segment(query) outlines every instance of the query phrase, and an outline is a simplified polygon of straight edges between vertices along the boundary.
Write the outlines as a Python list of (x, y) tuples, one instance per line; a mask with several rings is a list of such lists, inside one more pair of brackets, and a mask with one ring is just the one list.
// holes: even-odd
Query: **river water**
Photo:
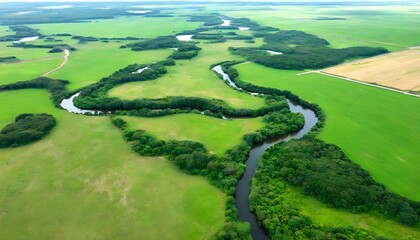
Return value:
[[(240, 220), (250, 223), (252, 237), (256, 240), (261, 240), (270, 239), (264, 228), (258, 224), (255, 214), (250, 211), (249, 197), (251, 185), (251, 180), (255, 174), (258, 164), (259, 159), (268, 148), (282, 141), (288, 141), (295, 138), (300, 138), (310, 131), (311, 128), (316, 124), (318, 120), (315, 113), (311, 110), (305, 108), (298, 104), (294, 103), (287, 98), (287, 102), (291, 111), (295, 113), (299, 113), (303, 114), (305, 121), (304, 127), (297, 132), (266, 140), (264, 143), (253, 147), (250, 152), (246, 164), (246, 168), (242, 177), (239, 181), (236, 187), (235, 197), (236, 201), (236, 206), (238, 210), (238, 216)], [(225, 81), (227, 81), (231, 87), (244, 92), (246, 91), (235, 84), (226, 73), (223, 72), (222, 67), (219, 65), (211, 69), (221, 75)], [(247, 92), (248, 93), (254, 95), (259, 93)]]

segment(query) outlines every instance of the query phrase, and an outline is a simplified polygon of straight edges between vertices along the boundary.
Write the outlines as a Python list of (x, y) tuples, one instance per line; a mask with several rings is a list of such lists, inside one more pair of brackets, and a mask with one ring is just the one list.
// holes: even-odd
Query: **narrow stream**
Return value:
[[(250, 223), (251, 227), (251, 233), (254, 240), (261, 240), (270, 239), (263, 227), (259, 226), (255, 215), (250, 211), (249, 204), (249, 197), (251, 185), (251, 180), (255, 174), (258, 164), (259, 159), (268, 148), (282, 141), (288, 141), (295, 138), (300, 138), (306, 134), (316, 124), (318, 120), (315, 114), (312, 110), (304, 108), (300, 105), (294, 103), (287, 98), (287, 102), (291, 111), (295, 113), (302, 113), (304, 117), (305, 121), (304, 127), (297, 132), (267, 140), (263, 144), (253, 147), (250, 152), (246, 164), (246, 168), (242, 177), (239, 181), (236, 187), (235, 197), (236, 201), (236, 206), (238, 210), (238, 215), (239, 219)], [(222, 69), (220, 64), (212, 69), (214, 71), (222, 75), (223, 79), (229, 83), (229, 85), (238, 90), (247, 92), (243, 89), (238, 87)], [(257, 93), (246, 92), (248, 93), (254, 95), (259, 94)]]

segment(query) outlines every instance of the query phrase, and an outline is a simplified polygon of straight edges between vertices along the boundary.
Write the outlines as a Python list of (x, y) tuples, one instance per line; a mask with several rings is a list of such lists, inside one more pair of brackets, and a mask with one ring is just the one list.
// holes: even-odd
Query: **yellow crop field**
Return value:
[(324, 72), (358, 80), (377, 84), (402, 90), (407, 90), (420, 91), (420, 48), (413, 48), (408, 50), (397, 52), (361, 60), (326, 69)]

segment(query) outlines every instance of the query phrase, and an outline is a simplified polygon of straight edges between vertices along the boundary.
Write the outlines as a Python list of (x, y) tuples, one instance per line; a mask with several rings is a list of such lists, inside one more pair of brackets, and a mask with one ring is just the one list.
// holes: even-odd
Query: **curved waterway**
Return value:
[[(297, 132), (269, 139), (263, 143), (252, 148), (247, 159), (245, 172), (239, 181), (236, 187), (235, 197), (236, 201), (236, 206), (238, 210), (238, 215), (239, 219), (250, 223), (252, 237), (256, 240), (261, 240), (270, 239), (264, 228), (259, 225), (255, 215), (250, 211), (249, 204), (249, 197), (251, 186), (251, 181), (257, 169), (259, 159), (268, 148), (282, 141), (288, 141), (292, 139), (298, 139), (305, 135), (316, 124), (318, 120), (315, 113), (311, 110), (303, 107), (287, 99), (287, 102), (291, 111), (295, 113), (299, 113), (303, 114), (305, 122), (304, 127)], [(100, 112), (93, 110), (85, 110), (77, 108), (73, 103), (73, 99), (79, 96), (79, 92), (67, 99), (65, 99), (60, 103), (61, 107), (70, 112), (82, 114), (89, 113), (94, 114)], [(211, 69), (222, 76), (223, 80), (227, 82), (231, 87), (242, 92), (253, 95), (257, 95), (261, 93), (247, 91), (237, 86), (223, 70), (220, 64)], [(139, 70), (140, 73), (147, 68), (144, 68)]]
[[(305, 121), (304, 127), (296, 132), (266, 140), (264, 143), (253, 147), (250, 152), (246, 164), (246, 168), (242, 177), (239, 181), (236, 187), (235, 197), (236, 201), (236, 206), (238, 210), (238, 215), (239, 219), (250, 223), (252, 237), (256, 240), (261, 240), (270, 239), (264, 228), (259, 225), (255, 215), (250, 210), (249, 197), (251, 186), (251, 180), (255, 174), (258, 164), (259, 159), (268, 148), (282, 141), (288, 141), (292, 139), (298, 139), (305, 135), (316, 124), (318, 120), (315, 113), (311, 110), (303, 107), (287, 99), (287, 102), (291, 111), (295, 113), (299, 113), (303, 114)], [(222, 67), (219, 65), (212, 69), (223, 77), (223, 79), (229, 83), (229, 85), (238, 90), (254, 95), (259, 94), (257, 93), (248, 92), (243, 89), (238, 87), (230, 78), (227, 74), (223, 72)]]
[(101, 112), (100, 111), (90, 110), (86, 110), (80, 109), (75, 106), (73, 102), (74, 98), (78, 97), (80, 94), (80, 92), (79, 92), (69, 97), (71, 98), (64, 99), (61, 101), (60, 106), (64, 109), (71, 113), (84, 114), (88, 113), (92, 114), (96, 114)]

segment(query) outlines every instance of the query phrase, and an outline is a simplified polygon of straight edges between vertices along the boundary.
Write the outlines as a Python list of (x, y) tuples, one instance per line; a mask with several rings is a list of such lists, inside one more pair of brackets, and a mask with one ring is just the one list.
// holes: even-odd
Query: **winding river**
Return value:
[[(261, 240), (270, 239), (263, 227), (259, 226), (255, 215), (250, 211), (249, 204), (249, 197), (251, 185), (251, 180), (255, 174), (258, 164), (259, 159), (268, 148), (282, 141), (288, 141), (295, 138), (300, 138), (310, 131), (311, 128), (316, 124), (318, 120), (314, 112), (299, 105), (294, 103), (287, 98), (287, 102), (291, 111), (295, 113), (299, 113), (303, 114), (305, 121), (304, 127), (297, 132), (266, 140), (263, 144), (253, 147), (250, 152), (246, 164), (246, 168), (242, 177), (239, 181), (236, 187), (235, 197), (236, 201), (236, 206), (238, 210), (238, 215), (239, 219), (250, 223), (252, 237), (256, 240)], [(248, 92), (236, 85), (227, 74), (223, 72), (222, 67), (219, 65), (213, 68), (212, 70), (221, 75), (226, 82), (232, 87), (240, 91), (253, 95), (257, 95), (259, 93)]]
[[(249, 204), (249, 197), (251, 186), (251, 181), (257, 169), (259, 159), (268, 148), (282, 141), (288, 141), (292, 139), (298, 139), (305, 135), (317, 123), (318, 119), (313, 111), (291, 101), (287, 98), (287, 102), (291, 111), (295, 113), (301, 113), (304, 117), (305, 123), (303, 128), (296, 132), (266, 140), (265, 142), (252, 148), (247, 159), (245, 172), (239, 181), (236, 187), (235, 197), (236, 201), (236, 206), (238, 210), (238, 216), (240, 220), (250, 223), (252, 237), (256, 240), (261, 240), (270, 239), (264, 228), (259, 225), (255, 215), (250, 211)], [(93, 114), (98, 113), (98, 111), (90, 110), (82, 110), (73, 105), (73, 99), (79, 96), (79, 92), (67, 99), (65, 99), (61, 102), (60, 106), (70, 112), (82, 114), (89, 113)], [(234, 89), (253, 95), (259, 95), (259, 93), (253, 92), (249, 92), (237, 86), (223, 70), (221, 66), (218, 65), (211, 69), (222, 76), (223, 80), (227, 82)]]

